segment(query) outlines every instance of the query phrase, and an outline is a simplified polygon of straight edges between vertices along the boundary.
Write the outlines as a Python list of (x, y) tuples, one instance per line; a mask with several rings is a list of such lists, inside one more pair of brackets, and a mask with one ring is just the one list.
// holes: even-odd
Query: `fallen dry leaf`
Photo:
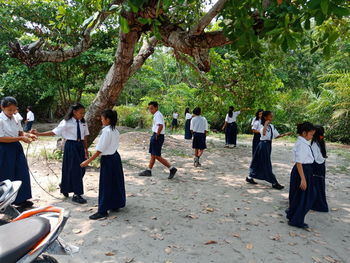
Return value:
[(108, 252), (104, 254), (107, 256), (114, 256), (115, 254), (111, 252)]
[(338, 261), (336, 260), (330, 256), (325, 256), (324, 259), (329, 262), (331, 263), (335, 263)]
[(125, 263), (130, 263), (134, 261), (134, 258), (126, 258), (125, 261)]
[(232, 236), (238, 238), (240, 238), (240, 233), (233, 233)]
[(298, 244), (294, 242), (290, 242), (291, 243), (287, 243), (289, 244), (287, 245), (294, 246)]
[(279, 241), (281, 238), (282, 237), (278, 234), (275, 235), (270, 237), (271, 240)]
[(292, 237), (296, 237), (297, 235), (297, 233), (293, 232), (289, 232), (289, 235)]
[(249, 243), (246, 245), (246, 247), (249, 251), (250, 250), (253, 248), (253, 244)]
[(199, 218), (199, 216), (192, 214), (190, 214), (185, 216), (188, 218), (195, 219), (197, 219)]
[(74, 229), (72, 231), (74, 234), (78, 234), (82, 232), (80, 229)]
[(164, 250), (166, 254), (170, 254), (172, 251), (173, 250), (169, 247), (166, 247), (168, 248), (164, 248), (166, 249)]
[(340, 209), (338, 208), (331, 208), (331, 211), (338, 211)]
[(313, 260), (318, 263), (321, 263), (322, 261), (320, 258), (316, 257), (312, 257)]
[(208, 241), (204, 244), (206, 245), (213, 244), (217, 244), (217, 241), (211, 240)]
[(206, 211), (210, 212), (214, 212), (214, 209), (212, 208), (206, 208)]

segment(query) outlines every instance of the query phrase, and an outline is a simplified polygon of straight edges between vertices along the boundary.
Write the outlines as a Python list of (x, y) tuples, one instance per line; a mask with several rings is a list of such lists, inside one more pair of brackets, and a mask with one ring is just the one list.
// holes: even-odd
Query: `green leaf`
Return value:
[(310, 30), (310, 19), (309, 18), (305, 20), (304, 25), (305, 30)]
[[(164, 0), (163, 3), (164, 9), (168, 9), (173, 1), (171, 0)], [(157, 0), (160, 1), (162, 0)]]
[(66, 14), (66, 10), (63, 6), (59, 6), (58, 9), (58, 13), (62, 15), (65, 15)]
[(125, 33), (129, 33), (130, 30), (129, 27), (127, 19), (126, 19), (122, 16), (120, 14), (119, 18), (119, 22), (121, 27), (122, 32)]
[(331, 33), (330, 34), (328, 38), (328, 43), (330, 44), (334, 42), (338, 39), (339, 35), (339, 33), (335, 31)]
[(350, 10), (349, 8), (345, 8), (341, 7), (337, 6), (339, 7), (335, 7), (332, 9), (332, 13), (338, 16), (339, 17), (347, 16), (350, 15)]
[(118, 8), (120, 6), (116, 5), (112, 5), (109, 9), (109, 11), (112, 11)]
[(311, 49), (310, 53), (313, 54), (319, 49), (319, 46), (315, 46), (315, 47)]
[(324, 15), (327, 15), (328, 11), (329, 4), (329, 0), (321, 0), (320, 7), (321, 5), (321, 9)]

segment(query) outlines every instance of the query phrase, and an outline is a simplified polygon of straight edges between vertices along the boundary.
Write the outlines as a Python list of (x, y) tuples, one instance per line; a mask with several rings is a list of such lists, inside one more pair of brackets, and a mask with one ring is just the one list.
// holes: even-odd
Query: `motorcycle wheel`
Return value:
[(56, 259), (50, 256), (46, 255), (42, 255), (40, 256), (32, 262), (35, 263), (59, 263)]

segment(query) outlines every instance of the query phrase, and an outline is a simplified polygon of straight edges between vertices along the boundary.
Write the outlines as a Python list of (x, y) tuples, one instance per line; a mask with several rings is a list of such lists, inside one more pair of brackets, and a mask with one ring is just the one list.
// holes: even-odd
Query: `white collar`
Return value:
[(298, 140), (302, 142), (303, 143), (308, 144), (306, 145), (310, 146), (310, 141), (307, 141), (304, 137), (300, 136), (298, 136)]
[(112, 126), (108, 125), (106, 126), (104, 126), (103, 130), (106, 130), (110, 128)]
[(6, 121), (6, 120), (10, 119), (8, 117), (4, 112), (3, 110), (0, 114), (0, 118)]

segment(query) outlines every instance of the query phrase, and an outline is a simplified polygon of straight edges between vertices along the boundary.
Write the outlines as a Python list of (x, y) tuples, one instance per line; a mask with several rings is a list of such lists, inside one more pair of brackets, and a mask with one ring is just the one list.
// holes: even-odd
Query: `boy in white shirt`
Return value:
[(157, 160), (161, 163), (168, 168), (170, 173), (168, 179), (172, 179), (175, 175), (177, 171), (177, 169), (171, 165), (168, 161), (161, 156), (161, 152), (164, 141), (165, 128), (164, 117), (158, 109), (159, 106), (157, 102), (152, 101), (148, 104), (149, 110), (153, 116), (153, 121), (152, 130), (153, 134), (150, 140), (149, 153), (151, 154), (151, 158), (147, 169), (139, 174), (139, 176), (152, 176), (152, 169), (154, 165), (156, 160)]
[(205, 117), (201, 116), (201, 108), (198, 107), (193, 110), (194, 117), (191, 119), (190, 129), (193, 134), (193, 138), (192, 147), (195, 151), (194, 164), (195, 168), (202, 165), (198, 162), (203, 153), (206, 148), (206, 137), (208, 130), (208, 123)]
[(32, 112), (32, 108), (33, 107), (29, 106), (27, 108), (27, 113), (25, 123), (26, 124), (25, 127), (25, 131), (28, 132), (32, 129), (32, 125), (34, 121), (34, 113)]

